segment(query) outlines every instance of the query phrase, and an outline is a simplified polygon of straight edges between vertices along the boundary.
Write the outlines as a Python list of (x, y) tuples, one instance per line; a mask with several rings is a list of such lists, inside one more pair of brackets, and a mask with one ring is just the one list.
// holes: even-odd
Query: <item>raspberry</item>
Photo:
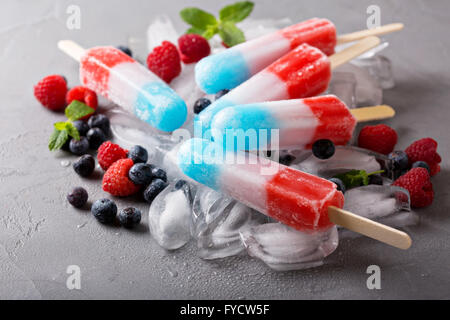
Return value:
[(359, 135), (358, 142), (359, 147), (368, 149), (386, 155), (392, 152), (397, 142), (398, 137), (396, 131), (390, 127), (383, 124), (372, 126), (365, 126), (361, 131)]
[(58, 111), (64, 109), (65, 105), (65, 99), (67, 91), (67, 84), (63, 76), (57, 75), (51, 75), (44, 78), (37, 83), (34, 87), (34, 94), (37, 100), (45, 107), (49, 109), (54, 111)]
[(125, 158), (127, 159), (121, 159), (112, 164), (108, 169), (104, 175), (102, 185), (104, 191), (109, 193), (114, 196), (128, 196), (134, 194), (140, 190), (140, 186), (136, 185), (128, 178), (128, 174), (130, 169), (134, 164), (131, 159)]
[(438, 144), (434, 139), (430, 138), (424, 138), (419, 140), (412, 143), (405, 151), (407, 154), (409, 159), (409, 163), (412, 164), (418, 161), (423, 161), (427, 163), (430, 168), (431, 176), (433, 176), (440, 172), (440, 165), (441, 159), (440, 155), (436, 152)]
[(152, 52), (148, 55), (147, 60), (147, 65), (150, 70), (157, 75), (163, 80), (169, 84), (171, 80), (179, 75), (181, 71), (181, 66), (180, 57), (177, 49), (175, 45), (168, 41), (163, 41), (161, 46), (155, 47)]
[(98, 147), (98, 152), (97, 159), (98, 157), (98, 162), (102, 168), (105, 172), (112, 164), (121, 159), (127, 158), (127, 150), (122, 149), (119, 145), (115, 144), (110, 141), (106, 141)]
[[(85, 87), (81, 86), (76, 86), (67, 92), (66, 97), (66, 103), (69, 104), (74, 100), (76, 100), (84, 103), (90, 107), (96, 110), (97, 109), (98, 103), (97, 94), (93, 91)], [(89, 115), (82, 118), (83, 120), (87, 119), (91, 116)]]
[(394, 186), (398, 186), (406, 189), (409, 191), (411, 199), (411, 206), (417, 208), (428, 206), (432, 203), (434, 197), (434, 193), (432, 184), (430, 180), (430, 176), (425, 168), (414, 168), (402, 176), (393, 183)]
[(196, 62), (209, 55), (211, 51), (210, 45), (207, 40), (203, 37), (199, 35), (195, 34), (185, 34), (178, 39), (178, 44), (182, 61), (187, 64)]

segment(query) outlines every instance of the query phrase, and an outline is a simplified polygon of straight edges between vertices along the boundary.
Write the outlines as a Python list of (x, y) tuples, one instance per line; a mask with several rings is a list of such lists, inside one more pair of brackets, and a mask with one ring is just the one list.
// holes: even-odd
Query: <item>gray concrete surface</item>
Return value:
[[(104, 196), (98, 179), (81, 180), (70, 168), (60, 165), (63, 160), (73, 161), (74, 157), (48, 151), (46, 146), (52, 123), (64, 119), (61, 114), (49, 112), (38, 105), (32, 94), (32, 86), (43, 76), (54, 73), (65, 74), (72, 85), (78, 84), (76, 64), (56, 49), (56, 41), (63, 38), (72, 38), (86, 46), (125, 43), (128, 36), (142, 33), (153, 15), (164, 12), (176, 18), (179, 10), (192, 3), (215, 12), (223, 5), (224, 1), (110, 1), (2, 0), (0, 4), (0, 212), (0, 298), (76, 299), (80, 298), (133, 299), (205, 298), (240, 299), (345, 299), (450, 298), (450, 199), (449, 194), (450, 166), (450, 74), (449, 1), (382, 1), (378, 0), (362, 1), (257, 1), (253, 18), (279, 18), (287, 16), (296, 22), (316, 15), (333, 20), (341, 33), (364, 28), (368, 4), (377, 4), (381, 7), (382, 23), (404, 21), (406, 30), (388, 37), (392, 45), (385, 53), (393, 62), (397, 87), (385, 92), (385, 103), (395, 106), (398, 115), (387, 123), (399, 131), (399, 148), (406, 147), (413, 140), (427, 136), (435, 138), (439, 143), (439, 151), (443, 158), (442, 172), (433, 179), (436, 195), (433, 205), (420, 211), (421, 225), (407, 229), (415, 242), (409, 251), (399, 251), (368, 239), (347, 240), (329, 257), (325, 266), (305, 271), (281, 273), (273, 272), (260, 262), (245, 257), (213, 262), (199, 260), (192, 245), (175, 253), (164, 252), (152, 239), (146, 227), (147, 217), (143, 220), (143, 228), (133, 232), (98, 224), (87, 211), (73, 209), (65, 202), (65, 194), (72, 186), (81, 185), (87, 187), (92, 200)], [(69, 31), (65, 26), (67, 17), (66, 9), (69, 4), (78, 4), (82, 11), (82, 30)], [(382, 290), (366, 289), (366, 268), (373, 264), (380, 265), (382, 273)], [(70, 264), (81, 267), (81, 290), (66, 289), (67, 268)], [(133, 200), (118, 200), (118, 205), (133, 204)]]

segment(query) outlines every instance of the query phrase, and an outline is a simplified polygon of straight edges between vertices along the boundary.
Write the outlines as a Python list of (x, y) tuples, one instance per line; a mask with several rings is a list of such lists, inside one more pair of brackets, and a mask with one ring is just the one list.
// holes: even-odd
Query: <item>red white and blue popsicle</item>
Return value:
[(196, 81), (199, 87), (207, 93), (215, 93), (223, 89), (233, 89), (263, 69), (276, 60), (301, 44), (305, 43), (322, 50), (325, 54), (330, 55), (334, 53), (334, 48), (336, 44), (336, 29), (332, 22), (326, 19), (313, 18), (309, 20), (293, 25), (283, 29), (243, 43), (217, 54), (209, 56), (201, 60), (196, 66), (195, 71)]
[(224, 89), (233, 89), (263, 69), (276, 60), (301, 44), (305, 43), (319, 49), (327, 55), (333, 54), (336, 44), (359, 40), (370, 35), (379, 35), (403, 29), (403, 24), (392, 24), (336, 37), (336, 27), (329, 20), (320, 18), (313, 18), (243, 43), (214, 55), (209, 56), (203, 59), (196, 65), (195, 72), (196, 81), (199, 87), (207, 93), (212, 94)]
[(180, 147), (177, 154), (177, 164), (183, 173), (194, 180), (215, 190), (226, 194), (264, 214), (269, 216), (295, 229), (306, 232), (313, 232), (319, 230), (325, 230), (336, 224), (340, 225), (352, 230), (402, 249), (410, 248), (411, 238), (405, 233), (343, 210), (344, 197), (333, 182), (265, 159), (263, 160), (251, 153), (236, 152), (224, 152), (220, 145), (205, 139), (194, 138), (183, 143)]
[(320, 50), (307, 44), (302, 44), (267, 67), (213, 103), (201, 112), (195, 119), (196, 136), (202, 135), (204, 137), (208, 136), (207, 132), (210, 128), (213, 117), (220, 111), (228, 107), (238, 105), (259, 102), (304, 98), (318, 95), (322, 93), (327, 89), (331, 76), (331, 69), (348, 61), (379, 44), (380, 40), (376, 37), (369, 37), (360, 41), (354, 45), (338, 53), (333, 55), (329, 58)]
[(164, 131), (172, 131), (182, 126), (187, 117), (187, 108), (185, 102), (165, 83), (159, 77), (130, 57), (114, 47), (96, 47), (86, 50), (71, 41), (66, 40), (58, 42), (59, 48), (80, 62), (80, 79), (82, 84), (107, 98), (157, 129)]
[[(329, 139), (336, 145), (346, 145), (350, 140), (357, 122), (379, 120), (393, 117), (396, 113), (391, 107), (384, 105), (354, 109), (350, 109), (337, 97), (333, 95), (328, 95), (309, 98), (265, 102), (229, 107), (219, 112), (214, 116), (211, 127), (211, 133), (214, 141), (223, 145), (229, 150), (283, 149), (310, 149), (315, 141), (322, 139)], [(276, 147), (270, 145), (273, 137)], [(271, 137), (273, 132), (277, 136)]]

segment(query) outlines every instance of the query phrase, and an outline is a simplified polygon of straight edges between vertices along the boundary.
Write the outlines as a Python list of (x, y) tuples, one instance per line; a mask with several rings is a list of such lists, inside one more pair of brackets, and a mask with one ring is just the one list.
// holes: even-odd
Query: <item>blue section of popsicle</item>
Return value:
[(221, 160), (223, 160), (219, 147), (215, 144), (205, 139), (193, 138), (183, 143), (179, 149), (177, 155), (177, 163), (182, 172), (194, 180), (211, 188), (218, 191), (220, 190)]
[(195, 78), (198, 86), (204, 91), (209, 94), (214, 94), (223, 89), (232, 89), (248, 79), (251, 75), (248, 65), (243, 56), (238, 50), (228, 49), (218, 54), (209, 56), (198, 62), (195, 68)]
[(134, 110), (137, 117), (160, 130), (170, 132), (182, 126), (187, 117), (187, 108), (185, 102), (172, 89), (163, 82), (156, 81), (154, 82), (150, 82), (144, 85), (139, 93), (135, 103)]
[(225, 149), (234, 151), (241, 150), (253, 150), (266, 147), (271, 140), (271, 130), (275, 129), (279, 129), (281, 125), (270, 111), (270, 109), (262, 104), (250, 104), (243, 106), (236, 106), (222, 110), (215, 115), (211, 123), (211, 131), (213, 140), (219, 144), (222, 144)]

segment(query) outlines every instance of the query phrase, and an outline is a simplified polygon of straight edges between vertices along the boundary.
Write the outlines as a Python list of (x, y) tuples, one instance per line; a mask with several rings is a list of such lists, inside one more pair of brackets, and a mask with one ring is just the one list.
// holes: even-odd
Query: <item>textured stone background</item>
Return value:
[[(308, 299), (335, 298), (387, 299), (392, 298), (450, 298), (450, 200), (448, 188), (450, 157), (449, 126), (450, 120), (449, 13), (450, 3), (444, 0), (438, 1), (350, 1), (257, 1), (254, 18), (280, 18), (288, 16), (295, 22), (315, 16), (328, 18), (335, 22), (341, 34), (365, 27), (367, 5), (378, 4), (382, 11), (382, 23), (403, 21), (407, 27), (403, 32), (387, 36), (392, 45), (384, 52), (393, 62), (397, 87), (385, 92), (385, 103), (395, 106), (398, 115), (387, 123), (398, 129), (400, 149), (419, 137), (431, 136), (440, 142), (439, 151), (443, 157), (443, 172), (433, 179), (436, 195), (434, 205), (419, 212), (422, 218), (420, 225), (407, 230), (414, 240), (413, 247), (406, 253), (363, 238), (344, 241), (323, 267), (297, 272), (275, 273), (259, 262), (246, 257), (206, 263), (197, 258), (192, 245), (175, 253), (166, 253), (153, 241), (146, 227), (147, 219), (145, 214), (142, 228), (133, 232), (98, 224), (88, 212), (75, 210), (65, 202), (65, 194), (72, 186), (81, 185), (87, 187), (92, 200), (103, 196), (98, 179), (82, 180), (68, 167), (61, 166), (61, 161), (75, 158), (61, 153), (50, 153), (46, 146), (52, 123), (63, 119), (62, 115), (49, 112), (39, 106), (32, 94), (32, 85), (45, 75), (58, 73), (66, 75), (71, 85), (78, 84), (76, 64), (55, 48), (58, 39), (71, 38), (86, 46), (126, 43), (128, 36), (142, 34), (153, 16), (164, 12), (175, 18), (182, 7), (194, 4), (215, 12), (223, 5), (224, 1), (110, 1), (2, 0), (0, 6), (0, 91), (2, 116), (0, 120), (0, 298), (151, 298), (156, 299), (177, 298), (304, 298)], [(70, 31), (65, 27), (66, 9), (69, 4), (79, 4), (82, 11), (82, 30)], [(369, 291), (366, 287), (366, 267), (372, 264), (380, 265), (382, 272), (382, 290)], [(73, 264), (80, 266), (82, 273), (82, 289), (70, 291), (66, 288), (66, 267)], [(120, 208), (134, 201), (119, 200)], [(184, 28), (180, 20), (177, 27)]]

